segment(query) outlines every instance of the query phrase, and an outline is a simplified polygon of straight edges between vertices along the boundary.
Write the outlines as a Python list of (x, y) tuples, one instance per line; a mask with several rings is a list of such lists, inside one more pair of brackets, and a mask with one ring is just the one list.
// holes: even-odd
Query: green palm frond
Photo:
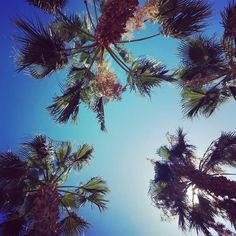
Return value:
[(193, 207), (189, 213), (189, 228), (191, 229), (195, 229), (198, 235), (200, 232), (204, 233), (204, 235), (208, 236), (212, 236), (211, 232), (209, 230), (211, 227), (211, 225), (214, 221), (214, 219), (210, 216), (205, 213), (207, 212), (204, 212), (204, 209), (202, 209), (197, 205)]
[(150, 98), (151, 89), (155, 87), (158, 87), (163, 80), (167, 80), (167, 81), (171, 80), (169, 76), (166, 75), (167, 71), (165, 66), (156, 61), (152, 59), (146, 58), (139, 58), (134, 61), (132, 65), (131, 72), (130, 72), (128, 77), (128, 81), (127, 81), (132, 91), (139, 92), (139, 93), (144, 96), (148, 95)]
[(72, 153), (73, 146), (71, 142), (60, 142), (60, 143), (56, 149), (55, 150), (55, 156), (58, 162), (58, 165), (64, 165), (64, 163), (66, 160)]
[(92, 193), (97, 192), (95, 193), (107, 194), (109, 192), (109, 188), (107, 186), (106, 182), (102, 179), (99, 177), (94, 177), (92, 178), (85, 184), (80, 187), (83, 191), (86, 191)]
[(89, 204), (97, 206), (100, 211), (102, 211), (106, 209), (107, 207), (108, 200), (105, 199), (106, 194), (109, 192), (109, 188), (107, 186), (106, 182), (99, 177), (93, 177), (85, 184), (81, 186), (80, 187), (78, 191), (79, 195), (79, 199), (81, 206), (85, 205), (87, 203), (91, 203)]
[(120, 56), (123, 60), (125, 63), (131, 63), (132, 61), (132, 57), (131, 55), (125, 48), (122, 44), (115, 44), (115, 48), (117, 52), (118, 52)]
[(167, 0), (158, 1), (157, 5), (159, 12), (156, 17), (157, 22), (162, 25), (162, 31), (163, 35), (172, 37), (177, 38), (181, 38), (186, 37), (196, 32), (200, 31), (207, 26), (205, 19), (211, 15), (211, 8), (208, 3), (202, 0), (173, 0), (165, 1)]
[(215, 141), (211, 144), (204, 156), (204, 158), (202, 162), (204, 165), (202, 166), (203, 168), (209, 170), (214, 169), (216, 166), (221, 165), (226, 165), (234, 167), (236, 167), (236, 134), (234, 133), (222, 133), (220, 137)]
[(27, 0), (28, 3), (45, 11), (52, 14), (55, 14), (65, 6), (67, 2), (67, 0)]
[(77, 149), (77, 151), (72, 154), (70, 158), (70, 162), (73, 163), (73, 167), (78, 170), (81, 170), (84, 166), (88, 164), (92, 158), (92, 153), (94, 152), (94, 148), (91, 146), (87, 144), (85, 144), (81, 146)]
[(89, 223), (84, 220), (84, 219), (80, 217), (75, 213), (73, 212), (74, 213), (70, 213), (70, 215), (61, 220), (61, 230), (63, 234), (63, 235), (68, 236), (82, 236), (85, 230), (89, 227)]
[(23, 36), (17, 36), (16, 39), (22, 46), (19, 52), (17, 60), (18, 68), (19, 71), (25, 69), (34, 77), (38, 79), (41, 79), (48, 75), (52, 72), (62, 69), (68, 62), (67, 55), (65, 51), (65, 45), (62, 39), (52, 31), (46, 27), (38, 20), (37, 23), (33, 23), (32, 21), (19, 18), (15, 20), (16, 26), (23, 32)]
[(190, 166), (192, 165), (191, 158), (193, 155), (196, 148), (195, 146), (188, 144), (185, 137), (186, 135), (187, 134), (183, 133), (183, 129), (179, 128), (176, 135), (171, 142), (171, 146), (169, 149), (169, 154), (170, 154), (169, 158), (171, 162), (185, 165), (186, 166)]
[(79, 207), (78, 200), (76, 195), (72, 193), (65, 193), (62, 197), (61, 195), (60, 202), (61, 202), (63, 207), (66, 207), (71, 209), (75, 209)]
[(213, 88), (209, 90), (202, 90), (204, 89), (195, 90), (187, 89), (187, 88), (183, 90), (182, 95), (182, 106), (183, 110), (186, 115), (186, 116), (191, 118), (200, 114), (205, 116), (208, 117), (222, 104), (227, 101), (229, 97), (228, 96), (224, 94), (222, 90), (217, 88)]

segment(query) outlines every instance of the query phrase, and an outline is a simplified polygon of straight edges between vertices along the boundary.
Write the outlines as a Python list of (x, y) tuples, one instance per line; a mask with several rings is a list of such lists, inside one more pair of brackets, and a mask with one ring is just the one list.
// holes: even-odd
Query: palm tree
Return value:
[(179, 48), (179, 54), (182, 59), (182, 66), (175, 72), (180, 86), (183, 88), (182, 93), (182, 104), (184, 112), (188, 117), (193, 117), (200, 114), (204, 115), (208, 117), (222, 104), (229, 100), (231, 98), (236, 98), (236, 85), (235, 81), (236, 77), (235, 70), (236, 66), (235, 62), (236, 56), (235, 52), (236, 48), (236, 30), (234, 22), (236, 21), (236, 15), (234, 14), (236, 10), (236, 2), (232, 0), (221, 14), (222, 18), (222, 24), (224, 28), (224, 34), (220, 40), (216, 36), (210, 37), (199, 35), (183, 40)]
[[(111, 100), (120, 100), (123, 93), (129, 88), (141, 94), (150, 96), (151, 89), (160, 85), (162, 81), (173, 81), (165, 66), (155, 60), (148, 58), (133, 59), (131, 55), (124, 47), (126, 43), (138, 42), (161, 35), (177, 38), (183, 38), (195, 32), (201, 31), (206, 25), (204, 21), (211, 13), (210, 6), (201, 0), (148, 0), (141, 6), (137, 0), (106, 0), (84, 0), (86, 15), (65, 15), (62, 10), (67, 1), (57, 0), (26, 0), (30, 4), (43, 10), (52, 15), (54, 20), (47, 25), (42, 24), (39, 20), (35, 23), (30, 20), (20, 18), (15, 21), (18, 28), (24, 33), (16, 38), (21, 44), (17, 60), (18, 71), (24, 70), (37, 79), (42, 79), (54, 72), (62, 69), (69, 65), (68, 79), (62, 90), (62, 95), (55, 97), (52, 105), (48, 106), (48, 111), (57, 122), (64, 123), (71, 119), (75, 124), (79, 111), (81, 102), (96, 113), (102, 130), (105, 130), (105, 122), (104, 105)], [(141, 28), (146, 22), (159, 24), (160, 30), (156, 34), (142, 38), (132, 40), (128, 37), (129, 33)], [(127, 80), (122, 86), (113, 70), (109, 65), (108, 60), (113, 60), (127, 75)]]
[(223, 223), (217, 222), (217, 218), (221, 217), (225, 220), (227, 220), (236, 228), (236, 182), (224, 176), (236, 174), (226, 173), (224, 169), (225, 166), (236, 167), (236, 160), (235, 156), (236, 150), (236, 133), (222, 133), (218, 139), (212, 142), (201, 159), (194, 154), (195, 148), (186, 141), (185, 135), (180, 128), (175, 135), (168, 135), (169, 146), (166, 145), (159, 148), (158, 153), (162, 160), (156, 161), (152, 160), (155, 171), (155, 179), (151, 181), (150, 190), (151, 197), (156, 207), (162, 209), (163, 213), (168, 217), (174, 216), (178, 216), (179, 227), (185, 231), (188, 229), (195, 229), (197, 233), (202, 232), (208, 236), (212, 235), (211, 233), (213, 229), (220, 235), (234, 235)]
[(0, 210), (5, 216), (5, 220), (0, 226), (2, 234), (7, 236), (22, 235), (40, 235), (44, 236), (59, 235), (82, 235), (85, 229), (89, 228), (89, 223), (77, 214), (77, 210), (89, 203), (96, 206), (101, 211), (105, 210), (107, 206), (107, 201), (105, 197), (109, 191), (105, 181), (98, 177), (93, 177), (86, 183), (82, 183), (78, 186), (66, 186), (66, 181), (72, 169), (79, 171), (92, 160), (93, 147), (86, 144), (79, 147), (74, 152), (71, 142), (61, 142), (55, 141), (43, 135), (38, 135), (29, 142), (23, 143), (21, 150), (18, 155), (11, 152), (1, 153), (0, 156)]

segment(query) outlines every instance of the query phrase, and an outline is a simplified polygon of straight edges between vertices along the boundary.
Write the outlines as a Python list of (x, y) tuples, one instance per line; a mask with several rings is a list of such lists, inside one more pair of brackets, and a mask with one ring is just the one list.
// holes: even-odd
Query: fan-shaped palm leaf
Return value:
[(45, 11), (49, 13), (55, 14), (65, 6), (67, 2), (67, 0), (27, 0), (28, 3), (33, 5), (34, 6), (38, 7)]
[(19, 70), (27, 69), (32, 76), (38, 79), (42, 79), (43, 78), (52, 72), (60, 69), (67, 64), (68, 59), (65, 50), (65, 45), (62, 39), (54, 32), (47, 28), (38, 20), (36, 24), (29, 20), (25, 20), (20, 18), (16, 20), (15, 19), (15, 23), (20, 30), (25, 34), (22, 36), (17, 36), (16, 39), (22, 44), (22, 48), (20, 50), (19, 55), (17, 59), (18, 69)]
[(183, 110), (187, 117), (193, 117), (199, 114), (206, 115), (204, 116), (209, 117), (219, 106), (225, 102), (226, 102), (229, 97), (225, 95), (221, 89), (215, 88), (208, 90), (198, 89), (200, 90), (195, 90), (187, 89), (187, 88), (183, 90), (182, 95), (182, 106)]
[(202, 168), (207, 170), (210, 169), (210, 170), (215, 168), (216, 166), (221, 165), (228, 165), (234, 167), (236, 167), (236, 134), (234, 133), (222, 133), (220, 137), (210, 145), (202, 160)]
[(131, 70), (128, 77), (128, 83), (131, 89), (131, 90), (138, 91), (141, 95), (145, 96), (146, 95), (150, 96), (151, 90), (151, 89), (160, 85), (161, 81), (166, 80), (168, 81), (172, 79), (170, 77), (165, 74), (169, 71), (167, 71), (165, 66), (156, 61), (152, 59), (144, 58), (139, 58), (133, 62)]
[(76, 213), (72, 212), (74, 213), (70, 213), (70, 215), (61, 220), (61, 232), (66, 236), (74, 236), (83, 235), (84, 231), (85, 230), (89, 227), (89, 223), (87, 222), (76, 214)]
[(211, 13), (211, 7), (205, 1), (199, 0), (168, 0), (170, 1), (161, 0), (156, 3), (159, 10), (159, 12), (156, 17), (156, 21), (162, 25), (162, 33), (167, 36), (169, 36), (177, 38), (181, 38), (186, 37), (192, 34), (192, 33), (201, 31), (207, 25), (205, 21), (204, 23), (205, 18), (209, 17)]

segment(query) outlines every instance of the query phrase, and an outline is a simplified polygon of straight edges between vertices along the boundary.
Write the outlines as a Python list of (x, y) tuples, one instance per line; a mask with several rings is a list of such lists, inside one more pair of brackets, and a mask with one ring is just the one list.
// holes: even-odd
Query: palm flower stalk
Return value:
[[(46, 0), (27, 0), (28, 3), (54, 16), (54, 20), (46, 25), (37, 20), (36, 23), (20, 18), (16, 20), (16, 25), (24, 34), (16, 37), (21, 46), (17, 57), (18, 71), (24, 70), (32, 76), (38, 79), (42, 79), (56, 72), (69, 66), (70, 70), (67, 81), (62, 89), (62, 95), (54, 98), (54, 103), (47, 108), (53, 118), (60, 123), (65, 123), (71, 120), (75, 124), (79, 113), (79, 107), (82, 102), (90, 109), (96, 113), (102, 130), (105, 130), (104, 123), (105, 125), (104, 104), (111, 100), (120, 100), (124, 92), (128, 90), (128, 86), (132, 90), (144, 95), (150, 96), (150, 90), (158, 86), (162, 80), (170, 82), (171, 74), (168, 80), (162, 79), (168, 77), (163, 75), (161, 70), (158, 74), (157, 68), (162, 69), (159, 65), (160, 63), (156, 61), (156, 70), (154, 73), (151, 68), (144, 68), (145, 73), (137, 72), (137, 68), (144, 66), (136, 64), (142, 60), (134, 59), (125, 47), (125, 43), (132, 43), (139, 42), (163, 35), (167, 35), (176, 38), (187, 36), (205, 27), (203, 21), (210, 13), (210, 7), (205, 3), (200, 0), (196, 0), (196, 4), (191, 0), (184, 0), (172, 1), (166, 6), (165, 1), (156, 1), (148, 0), (142, 5), (136, 0), (108, 0), (104, 1), (94, 0), (83, 0), (86, 12), (84, 15), (72, 14), (66, 14), (62, 11), (66, 5), (67, 1), (57, 0), (52, 1)], [(135, 30), (141, 29), (148, 22), (154, 24), (158, 24), (163, 27), (154, 34), (147, 37), (132, 39), (126, 37)], [(110, 59), (114, 61), (127, 75), (127, 81), (119, 81), (117, 77), (113, 74), (113, 69), (109, 66), (101, 73), (98, 67), (102, 63)], [(188, 6), (188, 10), (198, 17), (195, 19), (188, 20), (184, 17), (179, 17), (184, 6)], [(183, 27), (178, 27), (178, 32), (171, 29), (177, 25), (183, 25)], [(134, 84), (138, 84), (134, 90)], [(178, 19), (177, 24), (174, 19)], [(132, 85), (130, 82), (132, 76)]]
[[(200, 160), (195, 154), (195, 146), (189, 144), (186, 139), (182, 129), (179, 129), (176, 135), (169, 135), (169, 145), (162, 146), (158, 150), (158, 154), (162, 159), (157, 161), (152, 160), (152, 164), (154, 165), (155, 175), (154, 179), (151, 181), (150, 190), (151, 197), (156, 207), (160, 209), (168, 217), (177, 216), (179, 220), (179, 227), (186, 232), (188, 225), (190, 229), (195, 229), (197, 233), (201, 232), (205, 235), (210, 236), (212, 235), (211, 231), (214, 230), (220, 235), (236, 236), (223, 222), (227, 219), (236, 229), (236, 181), (231, 179), (225, 178), (235, 174), (228, 173), (224, 170), (224, 166), (236, 167), (236, 161), (235, 157), (236, 143), (236, 133), (222, 133), (220, 137), (211, 143), (204, 155)], [(222, 222), (218, 222), (219, 218), (223, 218)]]

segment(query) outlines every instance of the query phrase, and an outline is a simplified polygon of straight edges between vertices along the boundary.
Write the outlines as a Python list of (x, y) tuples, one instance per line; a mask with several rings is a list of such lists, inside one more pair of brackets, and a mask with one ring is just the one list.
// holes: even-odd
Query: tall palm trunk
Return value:
[(180, 167), (175, 167), (175, 169), (180, 175), (185, 177), (189, 179), (197, 188), (202, 189), (208, 191), (212, 193), (216, 196), (226, 197), (227, 196), (230, 198), (235, 198), (236, 200), (236, 181), (234, 181), (230, 180), (223, 176), (213, 176), (199, 170), (189, 167), (182, 167), (178, 166)]
[(44, 183), (38, 190), (35, 197), (33, 206), (35, 206), (33, 210), (35, 223), (34, 226), (34, 231), (35, 235), (46, 236), (59, 236), (60, 234), (60, 227), (58, 222), (59, 218), (59, 195), (55, 184), (49, 183)]

